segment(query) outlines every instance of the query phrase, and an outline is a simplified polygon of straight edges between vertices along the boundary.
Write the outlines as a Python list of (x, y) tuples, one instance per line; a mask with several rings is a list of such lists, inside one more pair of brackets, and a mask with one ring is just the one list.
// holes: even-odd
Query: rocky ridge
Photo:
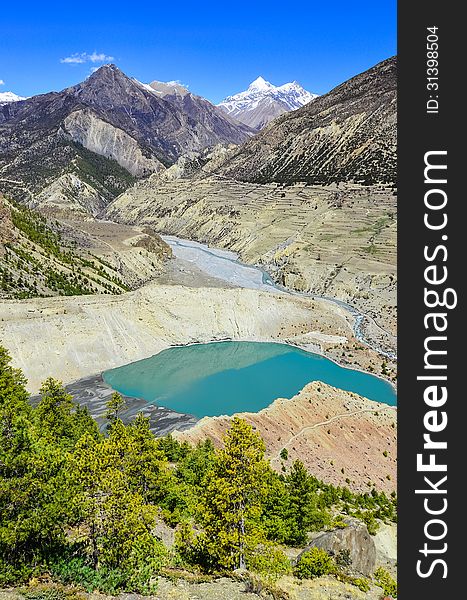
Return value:
[[(265, 440), (268, 458), (277, 470), (290, 467), (295, 459), (301, 459), (309, 471), (321, 480), (341, 486), (348, 486), (352, 491), (369, 492), (373, 486), (388, 493), (395, 491), (397, 467), (396, 408), (366, 399), (355, 394), (334, 388), (320, 382), (309, 383), (298, 395), (290, 399), (279, 398), (266, 408), (256, 413), (241, 413), (237, 415), (251, 424)], [(188, 430), (173, 433), (179, 439), (194, 443), (209, 437), (219, 447), (225, 431), (229, 428), (232, 416), (204, 417)], [(285, 447), (289, 457), (284, 461), (280, 455)]]
[[(85, 224), (81, 222), (68, 224), (50, 219), (20, 205), (9, 202), (0, 194), (0, 298), (12, 298), (21, 299), (42, 296), (94, 294), (120, 294), (151, 279), (162, 270), (164, 262), (171, 256), (171, 248), (150, 228), (133, 228), (109, 224), (100, 231), (98, 225), (84, 231)], [(113, 236), (112, 244), (98, 237), (108, 235), (112, 230)]]
[[(158, 96), (164, 99), (195, 122), (205, 126), (207, 130), (213, 129), (225, 132), (221, 141), (239, 144), (254, 135), (256, 129), (237, 119), (232, 115), (222, 110), (222, 107), (214, 105), (206, 99), (198, 95), (194, 94), (180, 84), (173, 82), (166, 83), (154, 81), (144, 87), (153, 91)], [(200, 149), (216, 145), (210, 138)]]
[(352, 331), (339, 307), (328, 307), (326, 303), (239, 288), (188, 288), (184, 286), (151, 283), (131, 292), (118, 296), (81, 296), (24, 300), (20, 303), (7, 300), (0, 301), (0, 341), (8, 348), (16, 365), (23, 370), (29, 381), (29, 389), (36, 393), (45, 374), (61, 379), (66, 383), (150, 356), (172, 345), (230, 339), (263, 341), (292, 340), (299, 334), (325, 330), (332, 339), (340, 340)]
[[(157, 232), (200, 241), (214, 247), (238, 251), (242, 262), (261, 265), (280, 284), (292, 289), (345, 300), (373, 317), (394, 336), (396, 329), (396, 198), (390, 189), (373, 186), (343, 185), (317, 186), (240, 183), (206, 173), (209, 163), (203, 167), (203, 176), (198, 179), (185, 179), (178, 166), (139, 183), (110, 203), (105, 212), (106, 218), (129, 224), (137, 223), (151, 225)], [(173, 169), (175, 178), (171, 181), (165, 178)]]

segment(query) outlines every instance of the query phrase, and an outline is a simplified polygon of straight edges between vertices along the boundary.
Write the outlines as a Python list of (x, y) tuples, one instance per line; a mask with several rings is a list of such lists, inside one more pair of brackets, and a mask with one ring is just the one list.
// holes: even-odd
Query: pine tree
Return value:
[[(135, 589), (145, 590), (151, 578), (156, 574), (163, 561), (165, 553), (161, 544), (151, 533), (158, 513), (157, 507), (146, 501), (142, 486), (151, 469), (156, 467), (157, 455), (154, 460), (141, 454), (141, 447), (136, 444), (130, 427), (117, 420), (112, 427), (109, 437), (97, 440), (87, 433), (77, 443), (72, 459), (70, 478), (71, 484), (76, 490), (74, 505), (78, 522), (82, 524), (87, 534), (91, 563), (96, 571), (102, 568), (119, 570), (129, 582), (138, 580)], [(144, 468), (135, 471), (135, 467), (146, 467), (148, 459), (152, 463), (147, 472)], [(137, 463), (137, 455), (141, 463)]]
[(190, 449), (187, 455), (181, 459), (178, 465), (176, 474), (180, 480), (197, 487), (202, 485), (207, 472), (213, 467), (215, 456), (214, 445), (208, 437), (206, 440), (198, 442), (196, 447)]
[(204, 530), (198, 541), (199, 546), (203, 548), (207, 556), (208, 566), (232, 569), (245, 568), (247, 563), (247, 557), (265, 536), (259, 520), (266, 484), (267, 464), (264, 458), (265, 447), (262, 438), (243, 420), (235, 417), (229, 430), (224, 437), (224, 448), (217, 453), (213, 467), (206, 476), (205, 491), (200, 507), (201, 520)]
[(117, 392), (113, 392), (109, 400), (106, 405), (107, 410), (105, 416), (108, 422), (107, 429), (110, 429), (120, 417), (121, 412), (125, 405), (125, 402), (121, 395)]
[(52, 549), (58, 547), (64, 538), (64, 532), (69, 520), (69, 510), (72, 490), (64, 484), (64, 465), (66, 461), (66, 452), (57, 444), (38, 435), (38, 430), (33, 421), (35, 411), (29, 405), (24, 376), (20, 371), (11, 367), (8, 353), (0, 347), (0, 536), (0, 584), (25, 581), (39, 566)]
[(35, 411), (35, 417), (40, 435), (47, 438), (51, 441), (66, 440), (72, 438), (71, 431), (72, 412), (73, 406), (72, 397), (65, 390), (61, 382), (49, 377), (42, 385), (40, 389), (41, 399)]
[(143, 499), (147, 502), (158, 504), (163, 497), (169, 484), (169, 480), (173, 477), (168, 468), (168, 462), (163, 452), (159, 449), (157, 441), (149, 428), (149, 419), (139, 413), (134, 421), (125, 428), (120, 420), (111, 431), (109, 437), (111, 441), (119, 438), (125, 440), (126, 447), (124, 451), (124, 468), (127, 475), (130, 488), (142, 495)]
[(1, 440), (0, 451), (14, 450), (18, 442), (21, 446), (22, 433), (25, 421), (31, 418), (32, 410), (29, 404), (29, 395), (26, 389), (26, 379), (20, 370), (16, 369), (11, 366), (11, 358), (6, 349), (0, 346), (0, 430)]
[(316, 490), (317, 480), (313, 477), (309, 475), (305, 467), (301, 461), (297, 460), (293, 464), (292, 469), (285, 479), (290, 499), (289, 512), (290, 534), (288, 542), (294, 544), (301, 544), (305, 542), (307, 538), (307, 532), (319, 529), (329, 523), (330, 517), (326, 510), (320, 509), (318, 505), (318, 496)]
[(289, 493), (284, 481), (284, 477), (279, 475), (270, 469), (267, 482), (267, 491), (264, 502), (262, 518), (266, 531), (268, 539), (281, 543), (287, 543), (290, 537), (291, 529), (293, 529), (290, 524)]

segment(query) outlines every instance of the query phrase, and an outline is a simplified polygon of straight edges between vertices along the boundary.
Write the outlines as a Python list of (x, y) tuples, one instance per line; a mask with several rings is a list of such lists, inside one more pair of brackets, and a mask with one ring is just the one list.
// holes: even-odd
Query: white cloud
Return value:
[(102, 62), (106, 62), (114, 60), (114, 57), (105, 55), (104, 53), (96, 53), (95, 51), (90, 55), (88, 55), (89, 60), (93, 63)]
[(85, 63), (86, 61), (84, 55), (75, 54), (68, 57), (60, 59), (61, 64), (62, 63), (69, 64), (76, 64)]
[(100, 63), (109, 62), (115, 59), (113, 56), (106, 55), (105, 53), (98, 53), (95, 51), (90, 54), (85, 52), (75, 53), (67, 57), (60, 59), (61, 64), (83, 64), (89, 62), (94, 63)]
[(3, 79), (0, 79), (0, 85), (4, 85), (5, 83)]

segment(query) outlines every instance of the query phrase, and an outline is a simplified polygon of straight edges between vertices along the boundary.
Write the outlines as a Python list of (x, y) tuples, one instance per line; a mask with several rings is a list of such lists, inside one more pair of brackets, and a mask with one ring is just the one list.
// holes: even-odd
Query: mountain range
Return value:
[(235, 121), (204, 99), (186, 92), (183, 97), (175, 94), (160, 94), (153, 88), (128, 77), (114, 65), (104, 65), (83, 82), (62, 91), (35, 96), (21, 102), (12, 102), (0, 106), (0, 187), (19, 200), (37, 201), (37, 195), (51, 193), (65, 204), (69, 195), (78, 197), (83, 209), (95, 213), (108, 201), (131, 184), (134, 179), (168, 167), (185, 153), (202, 150), (220, 143), (242, 144), (254, 131), (241, 123)]
[(280, 91), (289, 110), (272, 121), (259, 132), (241, 121), (233, 108), (228, 115), (224, 106), (215, 106), (205, 99), (192, 93), (178, 82), (162, 82), (142, 83), (129, 77), (114, 65), (104, 65), (80, 84), (62, 90), (0, 105), (0, 188), (8, 197), (45, 210), (97, 215), (117, 196), (141, 179), (152, 174), (170, 179), (212, 176), (258, 183), (280, 182), (285, 183), (304, 182), (320, 184), (343, 181), (353, 181), (367, 184), (396, 182), (396, 58), (392, 57), (319, 97), (310, 94), (294, 82), (277, 88), (260, 77), (230, 105), (265, 118), (264, 101), (274, 105), (272, 98)]
[(218, 106), (227, 114), (234, 117), (239, 121), (257, 130), (261, 129), (268, 123), (283, 113), (298, 109), (318, 97), (317, 95), (307, 91), (296, 81), (279, 86), (275, 86), (260, 76), (250, 84), (247, 90), (227, 97)]

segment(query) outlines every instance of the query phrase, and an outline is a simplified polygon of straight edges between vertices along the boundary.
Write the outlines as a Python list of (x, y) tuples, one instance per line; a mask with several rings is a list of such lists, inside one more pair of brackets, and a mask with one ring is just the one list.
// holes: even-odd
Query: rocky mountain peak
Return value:
[(134, 80), (129, 77), (114, 64), (107, 64), (100, 67), (81, 83), (68, 89), (76, 95), (86, 95), (86, 91), (95, 91), (99, 93), (100, 101), (112, 100), (121, 103), (125, 103), (130, 92), (132, 95), (140, 93), (146, 94), (147, 92), (141, 89), (136, 85)]
[(113, 63), (108, 63), (103, 65), (102, 65), (94, 70), (88, 78), (89, 79), (96, 79), (103, 76), (107, 76), (113, 73), (117, 76), (122, 76), (127, 77), (124, 72), (120, 69)]
[[(0, 190), (10, 193), (12, 198), (22, 201), (28, 198), (28, 189), (48, 202), (53, 197), (54, 206), (66, 202), (81, 211), (83, 207), (94, 214), (110, 199), (128, 187), (135, 177), (145, 176), (174, 164), (180, 156), (189, 152), (199, 152), (219, 144), (240, 144), (254, 133), (251, 129), (229, 117), (205, 99), (193, 95), (175, 81), (164, 85), (167, 93), (160, 94), (149, 86), (129, 77), (114, 64), (105, 64), (95, 71), (84, 81), (61, 91), (35, 96), (21, 102), (12, 102), (0, 107), (0, 167), (3, 177), (0, 183)], [(10, 144), (13, 136), (15, 145)]]

